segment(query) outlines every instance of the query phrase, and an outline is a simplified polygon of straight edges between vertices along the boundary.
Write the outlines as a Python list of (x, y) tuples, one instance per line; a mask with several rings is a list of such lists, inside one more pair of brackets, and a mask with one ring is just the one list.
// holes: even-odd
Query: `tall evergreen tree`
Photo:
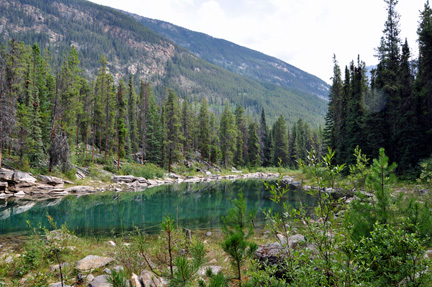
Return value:
[(240, 105), (236, 107), (235, 113), (235, 117), (237, 130), (236, 149), (235, 155), (234, 158), (234, 164), (237, 166), (243, 166), (244, 164), (245, 156), (247, 153), (247, 126), (246, 119), (244, 113), (244, 108)]
[(181, 119), (183, 138), (183, 154), (186, 158), (192, 149), (194, 136), (193, 134), (194, 132), (194, 115), (190, 105), (186, 97), (183, 102), (182, 111), (182, 121)]
[(258, 133), (258, 125), (254, 122), (250, 122), (252, 123), (249, 125), (249, 129), (248, 136), (249, 134), (247, 146), (248, 144), (248, 153), (247, 162), (249, 166), (253, 167), (257, 167), (261, 164), (260, 147)]
[(126, 119), (127, 115), (126, 110), (126, 104), (124, 98), (126, 89), (124, 81), (121, 78), (117, 91), (117, 112), (118, 110), (117, 117), (117, 125), (116, 129), (117, 133), (117, 155), (118, 157), (117, 168), (120, 169), (120, 159), (126, 155), (125, 150), (127, 131)]
[(274, 125), (273, 129), (274, 145), (274, 158), (273, 163), (276, 167), (281, 161), (282, 166), (288, 166), (289, 162), (288, 149), (288, 132), (286, 124), (285, 118), (281, 115), (278, 119)]
[(342, 121), (342, 111), (345, 107), (342, 106), (343, 83), (342, 80), (341, 71), (335, 56), (334, 54), (333, 60), (334, 66), (333, 70), (332, 85), (330, 90), (328, 107), (328, 111), (326, 115), (325, 122), (324, 134), (325, 140), (325, 145), (335, 150), (340, 146)]
[(176, 162), (181, 158), (182, 154), (182, 148), (183, 136), (180, 130), (181, 126), (180, 117), (180, 113), (178, 105), (178, 98), (171, 89), (169, 93), (167, 102), (165, 106), (166, 137), (166, 152), (167, 166), (170, 173), (173, 165), (172, 164)]
[(237, 131), (235, 123), (235, 118), (228, 104), (226, 104), (225, 108), (222, 114), (220, 121), (220, 132), (219, 136), (220, 140), (220, 144), (222, 160), (225, 167), (226, 168), (233, 165), (233, 161), (234, 155), (236, 149), (236, 145)]
[(260, 150), (261, 161), (265, 167), (267, 165), (271, 162), (271, 157), (269, 153), (269, 149), (267, 148), (268, 136), (269, 136), (268, 127), (266, 122), (266, 118), (264, 108), (262, 108), (260, 120), (259, 132), (258, 133), (259, 136)]
[(129, 153), (136, 153), (138, 150), (138, 146), (139, 142), (138, 135), (137, 113), (138, 101), (137, 96), (135, 92), (132, 75), (130, 75), (128, 87), (128, 125), (129, 143), (130, 141)]
[(152, 92), (149, 88), (148, 101), (148, 109), (145, 114), (146, 128), (145, 154), (144, 152), (145, 159), (151, 162), (159, 165), (163, 165), (161, 152), (162, 148), (162, 125), (158, 107)]
[(414, 86), (415, 100), (415, 107), (417, 118), (418, 125), (421, 131), (422, 136), (419, 140), (419, 146), (418, 150), (420, 158), (428, 156), (432, 153), (432, 128), (432, 58), (432, 10), (428, 1), (424, 4), (424, 8), (420, 15), (420, 20), (417, 32), (418, 34), (419, 51), (418, 66), (418, 71)]
[(206, 99), (204, 97), (201, 102), (200, 111), (198, 116), (199, 130), (199, 149), (201, 153), (202, 158), (208, 161), (210, 157), (210, 138), (209, 117), (208, 104)]

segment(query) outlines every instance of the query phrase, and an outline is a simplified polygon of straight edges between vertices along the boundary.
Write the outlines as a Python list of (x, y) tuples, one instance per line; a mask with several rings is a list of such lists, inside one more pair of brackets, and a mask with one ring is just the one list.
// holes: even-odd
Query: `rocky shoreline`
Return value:
[[(242, 174), (241, 171), (233, 170), (234, 174), (227, 175), (213, 174), (209, 172), (198, 176), (183, 176), (173, 173), (167, 174), (164, 178), (156, 179), (148, 179), (131, 175), (112, 175), (110, 182), (104, 182), (97, 180), (91, 180), (92, 185), (75, 185), (75, 183), (61, 178), (43, 175), (34, 176), (33, 174), (4, 168), (0, 168), (0, 199), (15, 197), (17, 198), (60, 197), (68, 195), (79, 194), (79, 195), (93, 193), (109, 191), (121, 192), (132, 191), (141, 191), (153, 187), (162, 185), (184, 183), (190, 183), (209, 182), (222, 180), (257, 179), (276, 179), (280, 174), (258, 172), (254, 173)], [(295, 181), (292, 177), (284, 177), (284, 182), (294, 185), (299, 186), (300, 182)], [(97, 185), (97, 187), (92, 186)]]

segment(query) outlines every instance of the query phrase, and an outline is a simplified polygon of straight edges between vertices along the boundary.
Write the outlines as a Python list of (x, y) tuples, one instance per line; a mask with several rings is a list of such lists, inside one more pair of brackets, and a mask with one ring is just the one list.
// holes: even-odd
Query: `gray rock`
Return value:
[(113, 258), (97, 256), (94, 255), (90, 255), (76, 262), (76, 268), (81, 271), (84, 271), (88, 270), (102, 267), (108, 264), (114, 260)]
[(49, 176), (43, 175), (39, 175), (38, 177), (43, 183), (48, 184), (53, 186), (62, 185), (64, 184), (64, 180), (60, 178)]
[(136, 274), (132, 273), (132, 276), (130, 280), (131, 284), (132, 287), (142, 287), (142, 284), (140, 279)]
[(70, 264), (66, 262), (65, 263), (57, 264), (50, 266), (50, 271), (53, 272), (59, 271), (61, 265), (63, 271), (63, 268), (68, 267), (70, 267)]
[(53, 283), (49, 284), (49, 287), (63, 287), (61, 286), (66, 287), (70, 287), (72, 286), (68, 285), (63, 284), (63, 286), (61, 282), (55, 282), (57, 283)]
[(296, 247), (305, 243), (305, 239), (303, 235), (299, 234), (297, 234), (288, 238), (288, 247), (292, 249), (296, 248)]
[(5, 260), (6, 265), (7, 264), (9, 264), (13, 263), (13, 257), (12, 256), (8, 256)]
[(19, 191), (13, 195), (16, 197), (24, 197), (26, 195), (23, 191)]
[(13, 175), (12, 180), (13, 181), (21, 187), (29, 187), (34, 185), (37, 181), (37, 179), (30, 174), (25, 172), (19, 171), (15, 171)]
[(8, 186), (8, 182), (0, 182), (0, 192), (5, 191), (7, 190)]
[(260, 245), (256, 251), (255, 252), (255, 258), (260, 262), (268, 262), (268, 264), (272, 265), (276, 265), (282, 263), (283, 263), (285, 256), (286, 258), (286, 253), (283, 247), (278, 243), (272, 243), (268, 244)]
[(136, 180), (136, 178), (132, 175), (125, 175), (123, 176), (114, 176), (110, 179), (114, 182), (117, 182), (130, 183)]
[(90, 287), (111, 287), (113, 286), (109, 283), (106, 275), (101, 275), (96, 277), (87, 285)]
[(12, 181), (12, 179), (14, 172), (11, 170), (3, 168), (0, 168), (0, 181)]
[(88, 274), (86, 278), (87, 282), (92, 282), (93, 281), (95, 277), (91, 274), (89, 274), (89, 276)]
[(65, 189), (64, 192), (71, 193), (93, 193), (97, 191), (92, 187), (90, 186), (73, 186), (75, 187), (70, 187)]
[(206, 233), (207, 238), (208, 237), (212, 236), (212, 231), (211, 233), (210, 231)]
[(154, 274), (147, 270), (145, 270), (141, 273), (140, 280), (141, 280), (144, 287), (162, 287), (163, 285), (162, 281), (154, 275)]

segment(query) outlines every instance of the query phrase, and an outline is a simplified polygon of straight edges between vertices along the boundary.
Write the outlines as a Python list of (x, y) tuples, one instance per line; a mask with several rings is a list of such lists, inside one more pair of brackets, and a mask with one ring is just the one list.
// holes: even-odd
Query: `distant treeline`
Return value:
[(136, 94), (132, 75), (115, 83), (113, 75), (108, 71), (106, 58), (102, 55), (96, 79), (90, 81), (84, 77), (80, 65), (78, 52), (73, 46), (54, 74), (49, 67), (49, 53), (42, 53), (38, 45), (28, 46), (21, 42), (10, 40), (7, 46), (1, 47), (0, 54), (0, 151), (18, 159), (21, 165), (50, 170), (57, 166), (66, 172), (71, 168), (71, 156), (76, 155), (87, 156), (93, 163), (96, 154), (102, 154), (106, 161), (116, 158), (119, 163), (122, 158), (142, 162), (150, 162), (171, 170), (172, 165), (184, 159), (193, 159), (200, 157), (206, 161), (228, 167), (253, 167), (278, 165), (280, 161), (285, 166), (295, 166), (298, 159), (304, 159), (311, 146), (321, 150), (321, 131), (311, 131), (307, 123), (300, 119), (288, 130), (285, 119), (282, 115), (271, 128), (267, 125), (264, 109), (259, 119), (253, 119), (240, 105), (231, 108), (227, 103), (221, 116), (217, 118), (210, 110), (206, 99), (196, 102), (177, 97), (172, 90), (165, 89), (161, 101), (157, 103), (149, 84), (142, 81)]

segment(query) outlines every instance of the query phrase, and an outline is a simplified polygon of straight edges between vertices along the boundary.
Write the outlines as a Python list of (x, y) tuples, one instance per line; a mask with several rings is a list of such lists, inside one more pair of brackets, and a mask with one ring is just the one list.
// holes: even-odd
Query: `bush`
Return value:
[(151, 163), (147, 163), (144, 165), (132, 164), (128, 163), (124, 163), (121, 169), (121, 173), (127, 175), (132, 175), (136, 177), (143, 177), (147, 179), (161, 178), (164, 177), (165, 171), (165, 170)]
[(424, 184), (430, 188), (432, 188), (432, 157), (429, 158), (420, 162), (421, 172), (421, 173), (417, 181)]

